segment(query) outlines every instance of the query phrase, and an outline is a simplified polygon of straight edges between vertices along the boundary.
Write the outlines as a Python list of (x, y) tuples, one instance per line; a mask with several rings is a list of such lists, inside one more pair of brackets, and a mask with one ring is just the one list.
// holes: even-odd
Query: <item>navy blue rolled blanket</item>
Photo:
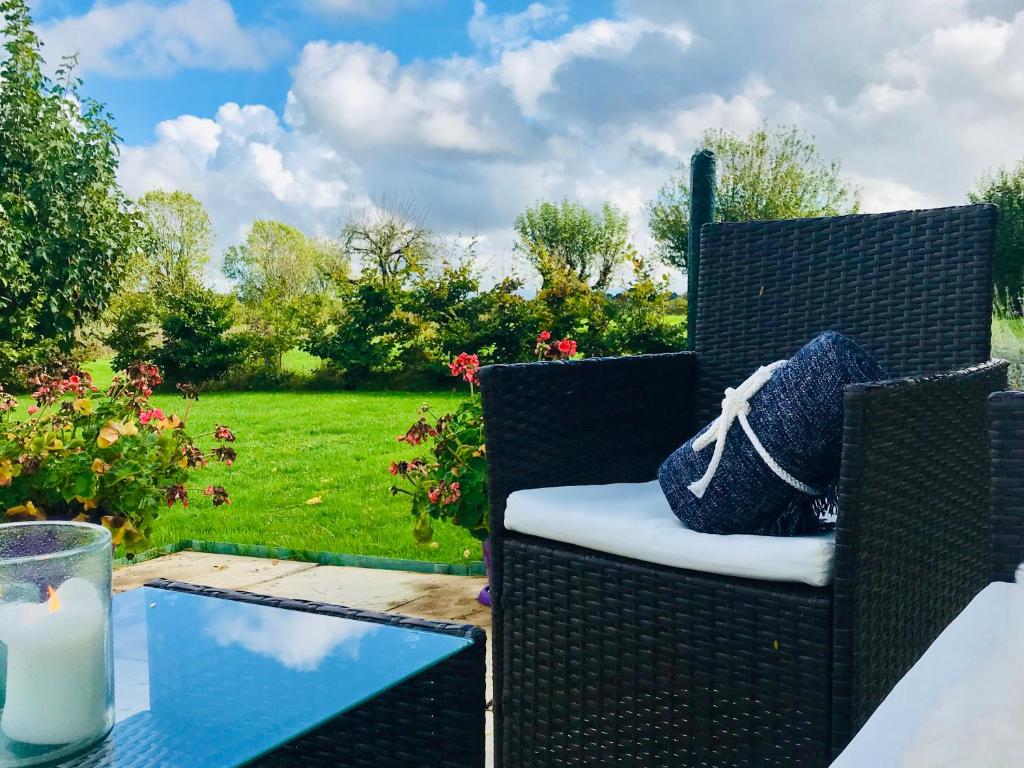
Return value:
[(816, 337), (786, 361), (775, 362), (758, 369), (747, 380), (726, 391), (721, 415), (678, 449), (659, 467), (658, 480), (673, 511), (688, 528), (696, 531), (721, 534), (793, 535), (814, 530), (817, 519), (812, 509), (834, 485), (840, 468), (843, 419), (843, 389), (850, 384), (883, 380), (887, 376), (873, 358), (849, 338), (831, 330)]

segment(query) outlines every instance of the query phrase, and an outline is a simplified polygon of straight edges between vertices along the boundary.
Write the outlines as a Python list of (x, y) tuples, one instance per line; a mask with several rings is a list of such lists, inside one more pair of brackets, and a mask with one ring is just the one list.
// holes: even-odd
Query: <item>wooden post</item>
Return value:
[(687, 318), (688, 348), (693, 350), (695, 343), (700, 263), (700, 231), (702, 226), (714, 220), (716, 180), (716, 162), (714, 152), (703, 149), (695, 152), (691, 159), (690, 192), (690, 205), (688, 231), (687, 260), (688, 301)]

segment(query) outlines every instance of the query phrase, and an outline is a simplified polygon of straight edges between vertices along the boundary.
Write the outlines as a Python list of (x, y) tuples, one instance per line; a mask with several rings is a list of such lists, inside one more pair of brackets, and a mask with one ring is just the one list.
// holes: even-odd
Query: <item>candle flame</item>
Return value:
[(47, 605), (50, 613), (55, 613), (59, 611), (61, 607), (61, 604), (56, 591), (52, 586), (47, 586), (49, 597)]

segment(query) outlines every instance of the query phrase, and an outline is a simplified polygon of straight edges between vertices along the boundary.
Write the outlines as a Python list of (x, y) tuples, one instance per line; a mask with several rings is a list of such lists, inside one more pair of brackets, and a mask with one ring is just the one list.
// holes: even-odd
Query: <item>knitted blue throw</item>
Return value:
[(815, 510), (830, 506), (827, 495), (832, 495), (840, 467), (843, 419), (843, 389), (850, 384), (877, 381), (887, 377), (877, 363), (851, 339), (831, 330), (814, 338), (789, 360), (762, 367), (747, 380), (726, 391), (721, 415), (678, 449), (659, 467), (658, 480), (673, 511), (686, 526), (695, 531), (724, 534), (794, 535), (820, 529)]

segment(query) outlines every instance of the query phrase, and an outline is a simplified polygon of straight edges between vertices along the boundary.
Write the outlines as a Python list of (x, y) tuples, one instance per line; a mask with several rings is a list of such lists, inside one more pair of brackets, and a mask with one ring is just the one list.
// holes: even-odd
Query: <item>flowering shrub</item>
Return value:
[[(433, 537), (433, 521), (446, 520), (468, 530), (476, 539), (484, 540), (490, 535), (486, 480), (486, 457), (478, 373), (480, 362), (478, 355), (462, 352), (448, 364), (451, 376), (469, 383), (470, 394), (453, 412), (439, 416), (427, 405), (420, 407), (418, 420), (397, 441), (416, 447), (430, 447), (430, 453), (408, 460), (390, 463), (389, 474), (405, 481), (406, 487), (391, 486), (391, 493), (410, 496), (414, 524), (413, 533), (417, 543), (428, 543)], [(535, 352), (538, 360), (569, 359), (577, 354), (577, 343), (569, 338), (555, 340), (549, 331), (542, 331), (536, 339)]]
[[(26, 409), (29, 418), (14, 418), (18, 401), (0, 387), (0, 522), (50, 519), (88, 521), (110, 528), (115, 544), (123, 545), (126, 552), (140, 551), (147, 545), (153, 523), (162, 508), (189, 504), (188, 476), (214, 459), (230, 465), (236, 459), (235, 436), (227, 426), (218, 426), (210, 435), (218, 444), (206, 451), (184, 430), (192, 402), (181, 416), (150, 406), (149, 397), (162, 379), (155, 365), (135, 364), (116, 376), (106, 393), (98, 390), (87, 373), (67, 368), (54, 372), (36, 370), (29, 375), (33, 402)], [(231, 502), (225, 488), (211, 485), (202, 491), (217, 506)], [(195, 387), (179, 384), (179, 390), (187, 401), (198, 399)]]

